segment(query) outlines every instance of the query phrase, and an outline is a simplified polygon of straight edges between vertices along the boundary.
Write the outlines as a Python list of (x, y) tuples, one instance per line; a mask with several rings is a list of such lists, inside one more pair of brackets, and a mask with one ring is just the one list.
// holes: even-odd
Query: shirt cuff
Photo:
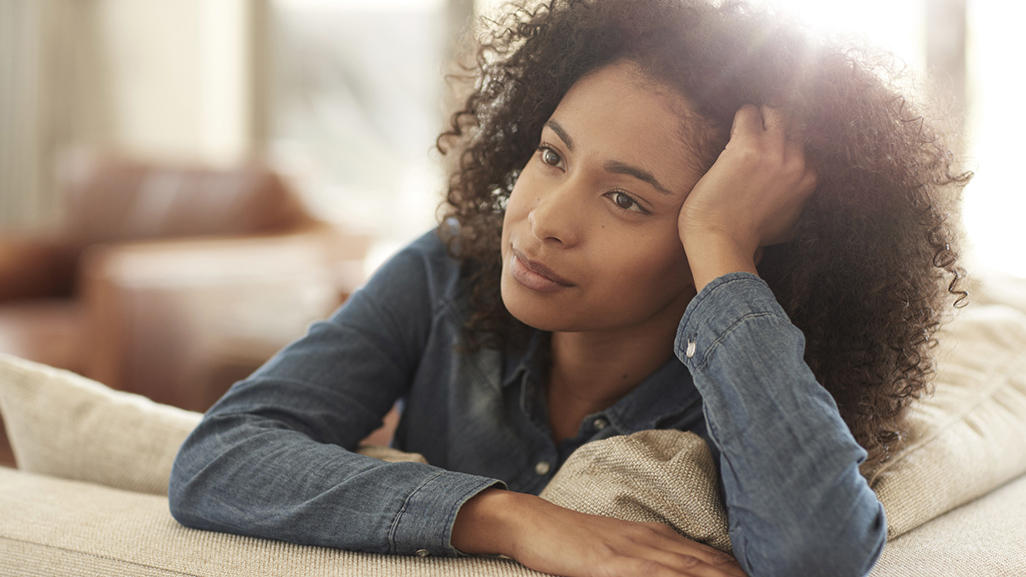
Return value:
[(733, 272), (721, 276), (708, 283), (689, 303), (679, 324), (674, 346), (675, 355), (691, 370), (704, 367), (715, 350), (729, 332), (746, 320), (758, 317), (773, 317), (789, 324), (790, 320), (765, 281), (750, 272)]
[(440, 470), (436, 475), (430, 477), (408, 495), (394, 521), (389, 535), (390, 549), (395, 554), (426, 556), (432, 555), (445, 556), (466, 556), (451, 544), (452, 531), (458, 512), (464, 503), (484, 490), (493, 487), (508, 488), (503, 481), (474, 475)]

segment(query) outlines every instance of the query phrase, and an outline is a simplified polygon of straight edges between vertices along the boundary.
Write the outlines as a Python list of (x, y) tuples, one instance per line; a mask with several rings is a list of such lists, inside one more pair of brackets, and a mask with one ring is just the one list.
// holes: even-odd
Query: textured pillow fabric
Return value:
[(968, 307), (941, 332), (933, 394), (914, 404), (910, 410), (907, 442), (897, 455), (870, 474), (870, 484), (884, 505), (887, 516), (889, 538), (895, 537), (935, 517), (985, 494), (1026, 471), (1026, 314), (1001, 304)]
[(1026, 573), (1026, 499), (1026, 476), (1022, 476), (975, 500), (921, 525), (914, 530), (888, 542), (869, 577), (1023, 577)]
[(207, 577), (293, 576), (342, 577), (545, 577), (513, 561), (499, 558), (430, 558), (362, 553), (190, 529), (178, 524), (168, 513), (166, 497), (125, 491), (103, 486), (0, 468), (0, 571), (0, 575), (63, 577), (101, 576), (108, 577), (155, 577), (178, 576)]
[(20, 470), (91, 482), (132, 491), (166, 495), (171, 467), (179, 446), (199, 420), (200, 414), (153, 402), (142, 396), (113, 390), (101, 384), (73, 373), (0, 353), (0, 406), (13, 452)]
[[(0, 468), (0, 575), (144, 577), (188, 576), (199, 577), (239, 577), (257, 575), (286, 575), (297, 577), (538, 577), (542, 575), (511, 561), (492, 558), (439, 559), (366, 554), (188, 529), (176, 523), (167, 512), (167, 501), (163, 497), (126, 491), (80, 482)], [(1021, 478), (888, 544), (870, 577), (964, 577), (971, 574), (992, 577), (1022, 577), (1026, 555), (1026, 508), (1019, 506), (1026, 501), (1026, 476)]]
[[(77, 374), (0, 353), (0, 407), (19, 469), (65, 478), (91, 482), (136, 492), (166, 495), (172, 464), (179, 447), (201, 418), (201, 414), (154, 402), (143, 396), (113, 389)], [(359, 452), (381, 460), (426, 462), (421, 455), (396, 451), (387, 447), (363, 446)]]
[(648, 430), (625, 436), (614, 437), (586, 444), (573, 453), (542, 492), (541, 497), (561, 506), (586, 513), (639, 522), (658, 522), (670, 525), (688, 537), (727, 552), (731, 551), (725, 508), (719, 490), (716, 467), (706, 442), (695, 434), (672, 430)]

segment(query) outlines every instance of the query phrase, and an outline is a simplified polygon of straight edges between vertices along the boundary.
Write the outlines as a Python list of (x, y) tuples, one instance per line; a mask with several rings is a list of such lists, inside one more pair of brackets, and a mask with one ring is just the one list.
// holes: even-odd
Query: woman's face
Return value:
[(687, 194), (701, 176), (681, 135), (682, 115), (687, 105), (682, 96), (643, 77), (634, 64), (623, 60), (600, 69), (582, 78), (569, 89), (541, 132), (539, 148), (524, 167), (509, 198), (503, 223), (501, 295), (508, 310), (525, 324), (548, 331), (610, 331), (640, 329), (678, 321), (694, 292), (693, 282), (677, 229), (679, 211)]

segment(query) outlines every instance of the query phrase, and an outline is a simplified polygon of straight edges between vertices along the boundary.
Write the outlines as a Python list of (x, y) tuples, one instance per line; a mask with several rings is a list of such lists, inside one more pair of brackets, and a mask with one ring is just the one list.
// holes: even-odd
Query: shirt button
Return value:
[(551, 468), (550, 464), (546, 461), (539, 461), (535, 466), (535, 470), (536, 474), (541, 475), (547, 475)]
[(415, 554), (419, 557), (426, 557), (430, 555), (430, 552), (426, 549), (423, 548), (416, 550)]
[(691, 359), (694, 355), (696, 350), (696, 342), (691, 339), (688, 343), (686, 351), (686, 357)]
[(604, 418), (600, 417), (593, 420), (592, 424), (596, 430), (602, 430), (608, 425), (608, 421)]

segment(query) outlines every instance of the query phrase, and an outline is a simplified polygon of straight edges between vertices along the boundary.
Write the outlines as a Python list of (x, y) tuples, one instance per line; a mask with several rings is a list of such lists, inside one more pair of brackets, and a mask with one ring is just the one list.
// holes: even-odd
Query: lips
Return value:
[(572, 282), (562, 277), (540, 262), (531, 260), (516, 248), (512, 248), (510, 258), (510, 268), (512, 276), (520, 283), (532, 289), (545, 292), (549, 292), (563, 288), (575, 286)]

